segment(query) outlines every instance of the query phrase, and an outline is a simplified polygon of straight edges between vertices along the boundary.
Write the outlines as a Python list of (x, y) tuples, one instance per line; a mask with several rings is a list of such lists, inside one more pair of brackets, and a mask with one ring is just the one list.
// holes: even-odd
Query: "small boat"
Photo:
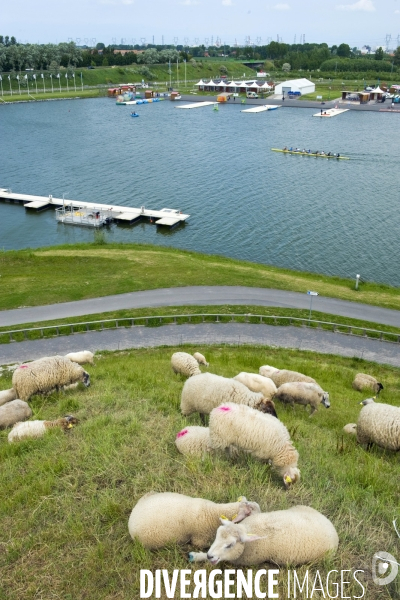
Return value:
[(291, 154), (309, 156), (327, 158), (333, 158), (338, 160), (341, 159), (345, 160), (349, 160), (349, 157), (333, 154), (321, 154), (311, 153), (300, 151), (271, 148), (271, 151), (279, 152), (289, 154)]
[(139, 117), (139, 114), (135, 113), (131, 113), (131, 117)]

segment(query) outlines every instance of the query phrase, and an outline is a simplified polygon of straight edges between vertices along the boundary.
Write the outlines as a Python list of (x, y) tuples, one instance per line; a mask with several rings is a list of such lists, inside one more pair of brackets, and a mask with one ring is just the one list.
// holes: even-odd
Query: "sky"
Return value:
[(180, 0), (34, 0), (0, 0), (0, 35), (15, 36), (20, 43), (58, 43), (72, 40), (78, 44), (94, 45), (100, 41), (107, 45), (115, 43), (133, 44), (137, 43), (174, 44), (194, 45), (199, 43), (242, 44), (247, 43), (266, 44), (273, 40), (288, 43), (312, 42), (334, 44), (347, 43), (352, 47), (361, 47), (366, 44), (373, 46), (386, 46), (387, 36), (392, 36), (388, 48), (400, 46), (400, 0)]

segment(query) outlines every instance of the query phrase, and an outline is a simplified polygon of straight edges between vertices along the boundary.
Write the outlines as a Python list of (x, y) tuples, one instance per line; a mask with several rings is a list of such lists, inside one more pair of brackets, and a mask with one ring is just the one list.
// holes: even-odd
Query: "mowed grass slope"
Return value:
[(304, 293), (311, 288), (322, 295), (376, 305), (400, 310), (400, 293), (398, 288), (376, 283), (362, 283), (358, 292), (354, 288), (354, 281), (318, 274), (299, 272), (217, 256), (201, 254), (184, 250), (147, 245), (103, 244), (94, 243), (29, 250), (0, 252), (0, 310), (77, 300), (141, 290), (197, 285), (221, 285), (275, 288)]
[[(219, 502), (234, 501), (240, 494), (258, 502), (264, 510), (284, 509), (299, 504), (311, 505), (329, 517), (337, 527), (340, 543), (338, 554), (310, 567), (313, 573), (319, 569), (323, 579), (330, 569), (363, 569), (367, 572), (361, 580), (367, 589), (366, 599), (400, 598), (399, 577), (390, 586), (379, 588), (371, 582), (371, 561), (374, 553), (383, 550), (399, 557), (399, 543), (391, 522), (399, 514), (400, 496), (398, 483), (399, 455), (374, 447), (369, 453), (357, 445), (354, 437), (342, 435), (343, 424), (357, 421), (360, 401), (369, 395), (353, 391), (351, 384), (356, 372), (367, 372), (377, 377), (385, 386), (380, 401), (398, 405), (400, 389), (399, 370), (358, 360), (296, 351), (255, 347), (214, 346), (209, 348), (183, 347), (188, 353), (200, 349), (210, 361), (209, 371), (226, 376), (233, 376), (241, 371), (258, 372), (259, 365), (268, 364), (298, 370), (314, 377), (331, 394), (331, 409), (321, 407), (311, 420), (303, 407), (290, 408), (277, 404), (278, 416), (288, 427), (300, 455), (301, 482), (286, 493), (279, 477), (267, 466), (244, 454), (235, 461), (222, 455), (203, 459), (185, 458), (177, 452), (174, 443), (176, 433), (187, 424), (201, 424), (197, 414), (184, 419), (179, 412), (180, 395), (185, 380), (173, 374), (170, 366), (171, 348), (105, 353), (86, 369), (91, 373), (92, 387), (31, 399), (34, 418), (51, 419), (70, 413), (80, 418), (80, 424), (69, 432), (50, 431), (45, 438), (11, 445), (7, 444), (7, 431), (0, 432), (0, 522), (0, 598), (6, 600), (48, 598), (107, 600), (139, 597), (139, 569), (166, 568), (171, 575), (173, 568), (213, 568), (188, 565), (187, 552), (193, 548), (172, 545), (157, 552), (149, 552), (129, 537), (127, 526), (130, 511), (139, 498), (150, 490), (178, 492)], [(361, 596), (360, 586), (346, 586), (347, 595)], [(0, 389), (11, 387), (11, 375), (0, 377)], [(296, 569), (303, 577), (307, 567)], [(287, 597), (287, 591), (281, 586), (282, 597)], [(312, 598), (323, 598), (318, 591)]]

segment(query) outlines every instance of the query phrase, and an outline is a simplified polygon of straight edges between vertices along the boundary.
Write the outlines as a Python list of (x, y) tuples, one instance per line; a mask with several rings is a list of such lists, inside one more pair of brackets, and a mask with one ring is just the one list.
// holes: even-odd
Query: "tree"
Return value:
[(286, 72), (289, 72), (291, 69), (291, 65), (288, 63), (284, 63), (282, 66), (282, 70)]
[(400, 65), (400, 46), (399, 46), (394, 53), (393, 61), (395, 65)]
[(349, 45), (344, 43), (341, 43), (337, 49), (337, 55), (341, 57), (348, 58), (351, 56), (351, 50)]
[(383, 60), (384, 54), (383, 48), (382, 47), (378, 47), (375, 52), (375, 60)]

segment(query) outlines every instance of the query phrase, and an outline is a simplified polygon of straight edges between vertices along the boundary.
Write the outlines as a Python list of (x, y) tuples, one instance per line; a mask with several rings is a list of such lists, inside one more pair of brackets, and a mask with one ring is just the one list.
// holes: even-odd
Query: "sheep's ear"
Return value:
[(253, 534), (245, 532), (244, 532), (240, 534), (240, 540), (242, 543), (253, 542), (258, 540), (263, 539), (268, 536), (258, 536), (257, 534)]
[(225, 526), (231, 523), (231, 522), (228, 518), (223, 515), (222, 516), (221, 514), (220, 519), (221, 524)]

